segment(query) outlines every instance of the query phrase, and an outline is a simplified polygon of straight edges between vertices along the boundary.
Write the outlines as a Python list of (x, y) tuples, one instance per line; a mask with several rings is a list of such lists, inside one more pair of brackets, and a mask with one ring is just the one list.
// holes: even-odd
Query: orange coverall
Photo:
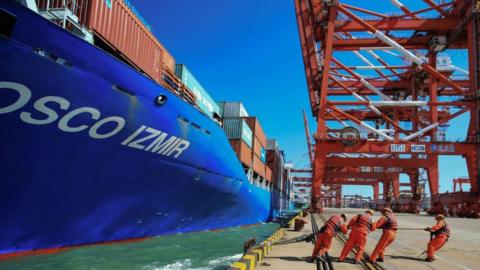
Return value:
[[(321, 256), (330, 249), (332, 240), (334, 236), (335, 236), (337, 232), (331, 227), (327, 226), (324, 232), (318, 234), (317, 242), (316, 243), (314, 249), (312, 253), (312, 258), (316, 257), (317, 255)], [(344, 223), (340, 223), (339, 228), (342, 233), (347, 234), (348, 230)]]
[[(343, 248), (340, 256), (338, 261), (343, 261), (351, 250), (356, 246), (358, 246), (358, 252), (355, 257), (355, 260), (358, 261), (360, 260), (364, 252), (368, 233), (375, 230), (375, 225), (371, 221), (371, 216), (367, 214), (364, 214), (355, 216), (349, 221), (348, 228), (351, 228), (351, 232), (350, 232), (348, 241)], [(363, 218), (369, 220), (369, 228), (360, 224), (357, 220), (360, 216), (364, 216)]]
[[(384, 254), (386, 247), (387, 247), (395, 240), (396, 234), (396, 227), (395, 229), (389, 228), (391, 229), (383, 229), (383, 232), (381, 237), (370, 257), (370, 260), (375, 262), (376, 261), (378, 257), (382, 259), (384, 258)], [(388, 219), (387, 217), (383, 216), (375, 223), (375, 228), (377, 229), (382, 227), (387, 223)]]
[[(427, 257), (430, 258), (434, 258), (435, 252), (439, 250), (446, 242), (447, 241), (449, 236), (449, 232), (445, 233), (442, 233), (436, 236), (432, 239), (429, 242), (427, 246)], [(446, 225), (445, 221), (441, 220), (443, 221), (438, 221), (436, 225), (430, 228), (430, 232), (435, 232), (441, 229)]]

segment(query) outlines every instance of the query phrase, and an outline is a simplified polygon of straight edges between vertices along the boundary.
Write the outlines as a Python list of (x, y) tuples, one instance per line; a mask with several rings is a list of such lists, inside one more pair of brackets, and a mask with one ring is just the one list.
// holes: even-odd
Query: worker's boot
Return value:
[(428, 257), (424, 260), (427, 262), (432, 262), (436, 259), (433, 257)]
[(376, 260), (379, 262), (384, 262), (384, 258), (381, 257)]

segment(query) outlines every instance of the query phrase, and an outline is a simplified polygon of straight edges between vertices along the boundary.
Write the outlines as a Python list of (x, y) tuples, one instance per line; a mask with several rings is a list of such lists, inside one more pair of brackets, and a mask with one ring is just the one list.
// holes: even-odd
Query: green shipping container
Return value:
[(223, 121), (223, 127), (228, 138), (231, 139), (242, 139), (251, 149), (252, 147), (253, 137), (253, 133), (246, 122), (241, 118), (224, 118)]
[(175, 72), (185, 86), (192, 91), (196, 98), (197, 104), (202, 111), (207, 114), (210, 118), (214, 119), (213, 115), (216, 114), (219, 116), (221, 115), (220, 108), (217, 104), (192, 74), (186, 67), (185, 65), (181, 64), (177, 64)]

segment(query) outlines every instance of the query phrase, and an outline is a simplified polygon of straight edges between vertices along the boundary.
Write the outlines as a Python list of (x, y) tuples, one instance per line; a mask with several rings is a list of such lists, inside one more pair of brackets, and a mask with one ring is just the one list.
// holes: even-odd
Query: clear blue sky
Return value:
[[(281, 147), (285, 150), (288, 160), (292, 160), (296, 166), (303, 167), (308, 165), (305, 137), (302, 118), (302, 110), (306, 109), (310, 117), (308, 97), (294, 9), (293, 0), (187, 0), (177, 1), (155, 0), (130, 0), (152, 26), (154, 33), (176, 59), (178, 63), (186, 64), (215, 100), (242, 101), (250, 114), (259, 118), (268, 137), (278, 139)], [(451, 178), (467, 175), (465, 163), (461, 157), (449, 157), (440, 159), (441, 172), (440, 191), (452, 190)], [(387, 0), (372, 0), (367, 3), (378, 11), (398, 11)], [(464, 133), (468, 116), (463, 116), (449, 132), (449, 136), (461, 137)], [(371, 187), (344, 187), (344, 194), (361, 193), (371, 195)], [(424, 4), (416, 0), (402, 1), (411, 8), (424, 8)], [(453, 57), (465, 65), (465, 53), (456, 53)], [(315, 129), (315, 122), (310, 118), (311, 131)], [(358, 6), (360, 1), (344, 1)], [(378, 1), (378, 5), (370, 4)]]

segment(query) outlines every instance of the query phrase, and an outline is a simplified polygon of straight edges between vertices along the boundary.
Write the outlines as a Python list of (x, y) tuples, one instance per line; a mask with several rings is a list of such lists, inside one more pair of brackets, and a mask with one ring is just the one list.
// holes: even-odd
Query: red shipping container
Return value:
[(272, 169), (271, 171), (270, 167), (266, 166), (266, 171), (265, 176), (266, 180), (270, 181), (271, 183), (272, 179)]
[[(111, 6), (107, 6), (107, 1), (103, 0), (78, 0), (74, 1), (56, 0), (36, 0), (39, 10), (56, 9), (61, 9), (66, 8), (78, 17), (80, 23), (85, 25), (98, 37), (119, 53), (131, 64), (149, 76), (157, 82), (162, 82), (162, 71), (164, 66), (173, 72), (175, 69), (175, 60), (172, 56), (157, 39), (146, 27), (141, 21), (128, 7), (123, 0), (110, 0)], [(63, 23), (63, 20), (56, 23)]]
[(237, 155), (237, 156), (241, 162), (241, 163), (250, 168), (252, 167), (252, 151), (251, 149), (243, 140), (239, 139), (233, 139), (231, 140), (230, 141), (230, 145), (231, 143), (233, 149)]
[(262, 147), (260, 142), (258, 138), (256, 137), (254, 137), (253, 144), (253, 151), (256, 155), (260, 157), (261, 155), (261, 147)]
[(165, 50), (164, 48), (152, 33), (146, 28), (132, 11), (120, 0), (111, 0), (111, 7), (108, 7), (104, 0), (90, 0), (88, 21), (86, 23), (87, 27), (95, 33), (99, 37), (109, 44), (119, 52), (133, 64), (156, 81), (160, 82), (162, 78), (162, 56)]
[(267, 143), (267, 139), (262, 127), (257, 117), (243, 117), (252, 131), (253, 131), (254, 137), (258, 138), (259, 141), (262, 147), (266, 148)]
[(169, 71), (175, 72), (175, 66), (176, 62), (172, 55), (167, 51), (165, 49), (163, 52), (163, 68), (167, 68), (171, 70)]
[(282, 165), (281, 158), (277, 153), (276, 151), (272, 150), (267, 150), (267, 166), (271, 169), (272, 173), (272, 182), (274, 185), (278, 185), (282, 184), (277, 182), (280, 176), (283, 172), (282, 171)]
[(254, 154), (253, 157), (253, 171), (260, 175), (260, 176), (265, 177), (265, 170), (266, 166), (265, 165), (258, 156)]

